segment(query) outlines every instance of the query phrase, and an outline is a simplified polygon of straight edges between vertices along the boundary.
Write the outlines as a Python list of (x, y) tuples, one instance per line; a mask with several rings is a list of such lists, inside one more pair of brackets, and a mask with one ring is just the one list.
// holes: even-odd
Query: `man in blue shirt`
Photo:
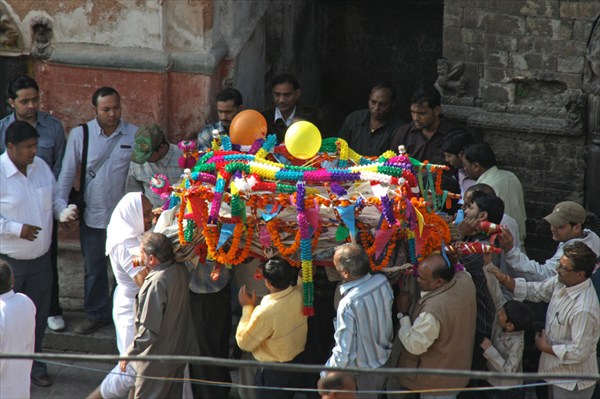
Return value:
[[(6, 150), (5, 141), (6, 129), (15, 121), (25, 121), (34, 127), (40, 135), (37, 146), (37, 156), (43, 159), (53, 172), (56, 179), (59, 175), (65, 148), (65, 133), (62, 123), (55, 117), (39, 110), (40, 104), (39, 86), (35, 80), (26, 76), (21, 76), (12, 81), (9, 85), (7, 91), (9, 104), (14, 111), (0, 121), (0, 154)], [(65, 326), (59, 302), (58, 269), (57, 264), (57, 226), (55, 221), (53, 231), (50, 253), (53, 277), (53, 282), (48, 321), (48, 327), (53, 330), (58, 331), (64, 330)]]
[[(370, 274), (370, 265), (368, 257), (364, 249), (357, 244), (348, 243), (339, 247), (334, 254), (334, 264), (343, 281), (340, 290), (342, 296), (337, 311), (335, 339), (335, 345), (326, 366), (331, 367), (352, 367), (374, 369), (383, 367), (391, 354), (393, 334), (391, 314), (392, 310), (393, 294), (391, 286), (383, 274)], [(358, 391), (382, 391), (385, 384), (385, 375), (371, 374), (362, 374), (357, 377)], [(381, 395), (375, 393), (361, 393), (360, 399), (375, 399)], [(323, 377), (328, 373), (324, 372), (320, 375)]]
[[(84, 305), (87, 318), (73, 329), (78, 333), (88, 334), (112, 322), (107, 271), (107, 259), (105, 254), (106, 238), (106, 229), (113, 211), (125, 192), (125, 184), (132, 154), (137, 127), (122, 120), (120, 96), (116, 90), (110, 87), (101, 87), (93, 94), (92, 99), (96, 117), (87, 123), (89, 136), (85, 187), (79, 188), (84, 192), (85, 211), (80, 211), (80, 239), (85, 265)], [(80, 125), (70, 132), (61, 171), (57, 184), (57, 191), (59, 199), (65, 207), (72, 187), (79, 175), (78, 170), (82, 163), (83, 139), (83, 129)], [(100, 165), (103, 156), (106, 161)]]

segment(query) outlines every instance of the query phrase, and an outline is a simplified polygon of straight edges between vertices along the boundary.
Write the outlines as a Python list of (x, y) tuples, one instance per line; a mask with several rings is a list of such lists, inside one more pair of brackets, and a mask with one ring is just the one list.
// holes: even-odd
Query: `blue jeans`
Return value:
[(109, 288), (107, 272), (107, 258), (105, 254), (106, 242), (106, 229), (99, 229), (88, 227), (83, 220), (80, 224), (80, 239), (85, 265), (84, 290), (84, 307), (88, 318), (92, 320), (102, 321), (111, 319), (111, 309), (109, 297)]

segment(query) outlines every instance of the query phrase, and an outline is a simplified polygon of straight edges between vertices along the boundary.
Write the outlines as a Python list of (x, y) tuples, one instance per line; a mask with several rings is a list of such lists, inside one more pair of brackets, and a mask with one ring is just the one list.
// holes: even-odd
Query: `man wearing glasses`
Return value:
[[(533, 302), (549, 302), (544, 330), (536, 334), (535, 343), (541, 354), (538, 372), (563, 374), (586, 375), (598, 374), (598, 366), (596, 358), (596, 349), (600, 333), (600, 306), (590, 278), (594, 269), (597, 255), (581, 241), (576, 241), (563, 246), (556, 271), (556, 275), (541, 282), (526, 282), (522, 279), (514, 279), (495, 268), (491, 270), (501, 284), (513, 291), (515, 300), (526, 299)], [(575, 398), (588, 399), (592, 397), (595, 385), (594, 380), (581, 380), (575, 378), (566, 380), (546, 379), (551, 385), (549, 398)]]
[(577, 203), (572, 201), (559, 202), (554, 208), (553, 212), (544, 218), (550, 225), (553, 240), (560, 243), (554, 255), (543, 264), (530, 259), (513, 245), (513, 235), (506, 228), (499, 237), (500, 245), (506, 255), (505, 259), (511, 275), (515, 277), (521, 277), (528, 281), (541, 281), (556, 275), (559, 262), (565, 245), (580, 241), (584, 243), (595, 253), (596, 257), (600, 256), (600, 238), (592, 231), (583, 227), (587, 217), (585, 209)]

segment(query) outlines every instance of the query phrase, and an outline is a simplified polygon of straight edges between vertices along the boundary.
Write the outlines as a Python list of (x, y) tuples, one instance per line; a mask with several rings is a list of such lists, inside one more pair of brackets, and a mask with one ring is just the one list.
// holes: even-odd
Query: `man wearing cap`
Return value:
[(157, 174), (163, 174), (167, 176), (171, 185), (177, 183), (182, 173), (182, 169), (177, 162), (182, 155), (181, 150), (175, 145), (167, 142), (164, 134), (158, 125), (154, 124), (140, 126), (135, 135), (135, 140), (126, 185), (126, 192), (141, 192), (151, 201), (153, 208), (162, 207), (164, 200), (150, 189), (150, 180)]
[(592, 231), (583, 227), (587, 217), (585, 209), (577, 203), (572, 201), (566, 201), (556, 204), (552, 213), (543, 218), (550, 224), (553, 240), (559, 242), (558, 248), (554, 255), (543, 264), (530, 259), (513, 245), (513, 236), (507, 228), (499, 237), (500, 245), (506, 255), (506, 262), (509, 267), (510, 274), (514, 277), (521, 277), (528, 281), (542, 281), (557, 274), (557, 268), (559, 264), (559, 260), (563, 254), (563, 247), (576, 241), (583, 241), (598, 257), (600, 253), (600, 238)]
[(217, 112), (219, 121), (215, 123), (206, 125), (198, 135), (198, 149), (202, 151), (210, 148), (213, 138), (212, 133), (215, 129), (221, 134), (229, 134), (229, 130), (232, 120), (239, 112), (243, 110), (243, 99), (241, 93), (237, 90), (233, 88), (226, 88), (217, 94), (216, 100), (217, 106)]

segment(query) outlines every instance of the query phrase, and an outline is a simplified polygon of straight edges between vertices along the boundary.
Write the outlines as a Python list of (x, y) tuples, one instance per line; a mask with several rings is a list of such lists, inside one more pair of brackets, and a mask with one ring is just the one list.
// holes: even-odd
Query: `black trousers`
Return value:
[[(190, 303), (193, 322), (201, 356), (224, 358), (229, 358), (229, 345), (232, 326), (231, 307), (231, 289), (229, 283), (220, 291), (215, 293), (197, 294), (190, 292)], [(229, 383), (231, 382), (229, 368), (190, 364), (190, 375), (192, 379)], [(192, 383), (193, 396), (198, 399), (213, 398), (227, 398), (229, 394), (229, 388), (210, 384), (198, 383)]]
[(50, 303), (49, 316), (55, 316), (62, 315), (63, 311), (59, 303), (59, 288), (58, 265), (57, 259), (58, 253), (58, 238), (57, 234), (58, 228), (58, 224), (55, 219), (53, 223), (52, 240), (50, 250), (50, 257), (52, 270), (53, 280), (51, 294), (50, 299)]
[[(295, 392), (293, 388), (298, 388), (304, 386), (305, 377), (303, 373), (293, 372), (288, 372), (280, 370), (266, 369), (259, 367), (256, 372), (255, 379), (255, 385), (265, 387), (275, 388), (276, 389), (257, 389), (256, 394), (258, 399), (293, 399)], [(303, 363), (303, 353), (301, 353), (292, 360), (285, 363)], [(287, 388), (289, 390), (281, 390), (276, 388)]]

